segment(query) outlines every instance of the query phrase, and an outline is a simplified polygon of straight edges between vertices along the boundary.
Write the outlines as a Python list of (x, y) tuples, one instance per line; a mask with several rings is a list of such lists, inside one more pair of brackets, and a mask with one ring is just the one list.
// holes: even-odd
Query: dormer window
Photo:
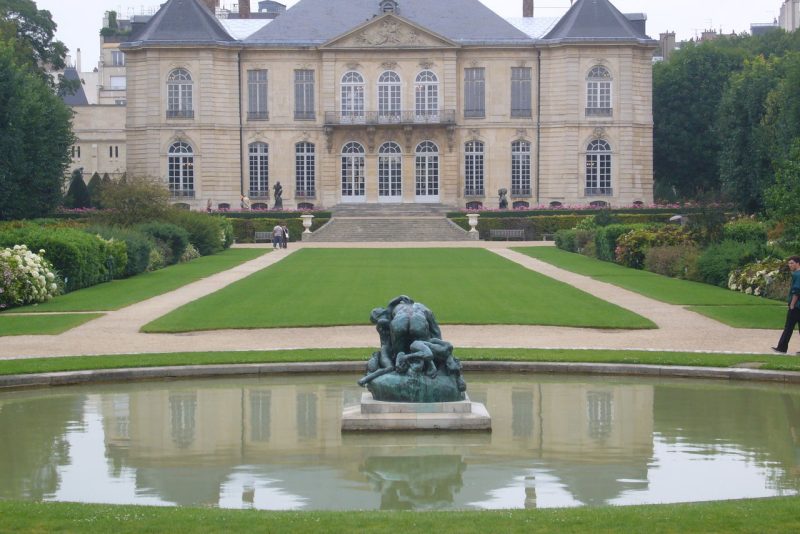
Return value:
[(396, 1), (392, 0), (382, 0), (380, 3), (380, 9), (382, 13), (397, 13), (398, 9), (398, 5)]

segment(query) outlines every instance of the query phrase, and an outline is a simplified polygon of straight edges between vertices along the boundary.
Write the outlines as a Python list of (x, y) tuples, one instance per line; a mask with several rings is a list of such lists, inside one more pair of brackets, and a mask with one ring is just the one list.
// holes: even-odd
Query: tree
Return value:
[(90, 207), (91, 203), (89, 191), (83, 178), (81, 169), (76, 169), (72, 174), (70, 185), (64, 201), (64, 205), (69, 208), (75, 208), (77, 209)]
[(101, 206), (100, 196), (102, 184), (102, 180), (98, 172), (95, 172), (92, 176), (87, 186), (90, 202), (91, 207), (100, 208)]
[(146, 178), (126, 177), (125, 181), (113, 182), (102, 187), (101, 192), (101, 203), (108, 211), (104, 216), (109, 223), (125, 226), (152, 221), (161, 218), (171, 207), (169, 203), (170, 198), (168, 189), (160, 181)]
[(29, 62), (29, 66), (42, 72), (49, 66), (53, 70), (62, 70), (65, 66), (67, 48), (62, 42), (53, 40), (57, 26), (48, 10), (39, 10), (33, 0), (0, 0), (0, 35), (4, 36), (4, 40), (14, 37), (16, 42), (19, 59)]
[(795, 246), (800, 245), (800, 138), (794, 140), (789, 156), (777, 165), (774, 184), (767, 188), (764, 195), (768, 215), (774, 219), (781, 222), (786, 230), (783, 237), (784, 241), (793, 242)]
[(39, 217), (47, 214), (61, 204), (63, 177), (70, 160), (68, 150), (74, 142), (71, 126), (71, 111), (55, 93), (53, 89), (39, 74), (34, 72), (26, 65), (18, 64), (17, 50), (12, 43), (0, 40), (0, 203), (0, 219), (17, 219)]
[(769, 60), (760, 55), (745, 62), (744, 70), (733, 75), (720, 103), (716, 129), (720, 142), (719, 160), (720, 178), (723, 193), (741, 209), (750, 213), (763, 212), (763, 189), (772, 182), (773, 175), (769, 144), (762, 124), (769, 94), (779, 84), (781, 58), (775, 57)]

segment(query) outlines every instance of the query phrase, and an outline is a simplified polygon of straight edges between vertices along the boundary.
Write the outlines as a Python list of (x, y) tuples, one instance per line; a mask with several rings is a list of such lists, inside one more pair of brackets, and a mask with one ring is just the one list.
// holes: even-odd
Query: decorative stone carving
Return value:
[(376, 128), (373, 126), (369, 126), (366, 128), (367, 140), (368, 152), (373, 153), (375, 150), (375, 138)]
[(357, 62), (350, 62), (345, 65), (348, 70), (355, 71), (360, 69), (361, 65)]
[(409, 125), (403, 126), (403, 132), (405, 140), (405, 149), (406, 153), (412, 153), (412, 141), (413, 127)]
[(517, 137), (521, 138), (525, 138), (528, 136), (528, 132), (527, 129), (517, 129), (516, 133)]
[(390, 62), (382, 62), (381, 66), (383, 70), (396, 70), (398, 66), (398, 63), (393, 61), (388, 61)]
[(432, 69), (435, 65), (434, 61), (428, 60), (424, 60), (419, 63), (420, 68), (425, 69), (423, 70), (428, 70)]
[(606, 135), (606, 129), (602, 127), (597, 127), (595, 128), (594, 129), (593, 134), (595, 138), (600, 139), (604, 138)]
[(329, 126), (324, 128), (324, 134), (326, 138), (326, 146), (328, 153), (332, 153), (333, 143), (334, 129)]
[(409, 27), (402, 25), (395, 20), (390, 19), (385, 21), (378, 27), (370, 27), (361, 32), (356, 39), (357, 43), (368, 46), (402, 46), (417, 45), (421, 44), (419, 36), (415, 30)]
[(455, 142), (455, 125), (449, 125), (446, 130), (448, 145), (448, 151), (453, 153)]

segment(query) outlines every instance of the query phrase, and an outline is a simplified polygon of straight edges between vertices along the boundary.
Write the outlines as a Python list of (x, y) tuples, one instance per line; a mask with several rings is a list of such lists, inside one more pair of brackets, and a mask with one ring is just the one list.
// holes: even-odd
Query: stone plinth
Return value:
[(342, 415), (342, 431), (410, 430), (491, 430), (491, 417), (483, 404), (470, 401), (467, 396), (464, 401), (427, 403), (411, 403), (376, 401), (369, 392), (363, 392), (360, 405), (350, 407), (345, 409)]

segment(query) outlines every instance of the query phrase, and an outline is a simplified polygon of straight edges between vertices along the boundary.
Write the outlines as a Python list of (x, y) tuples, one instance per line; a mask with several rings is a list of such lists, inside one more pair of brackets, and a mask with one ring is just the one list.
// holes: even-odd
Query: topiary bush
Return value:
[(677, 245), (688, 245), (693, 244), (692, 237), (679, 226), (664, 225), (656, 227), (637, 229), (624, 234), (617, 239), (617, 246), (615, 250), (615, 261), (620, 264), (631, 268), (640, 269), (644, 267), (646, 251), (654, 246)]
[(697, 261), (697, 267), (696, 280), (721, 287), (727, 287), (730, 273), (734, 270), (745, 265), (756, 261), (767, 254), (766, 245), (755, 242), (740, 242), (729, 240), (725, 240), (719, 243), (711, 245), (702, 252)]
[(165, 263), (168, 265), (174, 264), (178, 262), (189, 244), (189, 234), (185, 229), (175, 224), (163, 222), (152, 222), (136, 226), (136, 230), (150, 237), (161, 245)]

